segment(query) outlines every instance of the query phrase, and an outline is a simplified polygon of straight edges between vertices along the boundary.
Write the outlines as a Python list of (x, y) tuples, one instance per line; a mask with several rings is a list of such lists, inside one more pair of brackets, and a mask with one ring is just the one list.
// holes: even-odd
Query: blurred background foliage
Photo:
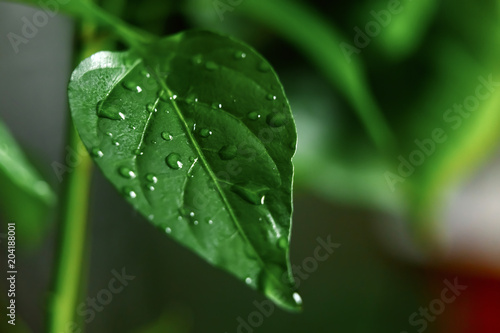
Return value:
[[(500, 176), (499, 167), (500, 91), (494, 90), (469, 116), (460, 115), (460, 125), (455, 128), (444, 117), (446, 112), (476, 93), (481, 77), (500, 82), (500, 2), (491, 0), (465, 1), (388, 1), (370, 0), (335, 3), (320, 1), (247, 0), (121, 1), (102, 1), (101, 7), (154, 34), (164, 35), (192, 28), (209, 29), (236, 36), (256, 48), (275, 66), (290, 100), (299, 135), (295, 166), (295, 208), (291, 260), (297, 266), (313, 254), (318, 238), (330, 238), (341, 246), (300, 284), (305, 306), (304, 314), (294, 315), (277, 310), (252, 332), (415, 332), (422, 326), (411, 324), (408, 317), (440, 296), (444, 280), (457, 278), (469, 288), (426, 328), (427, 332), (499, 332), (500, 292), (499, 282), (500, 228)], [(87, 332), (238, 332), (238, 316), (246, 320), (262, 297), (224, 273), (210, 267), (188, 251), (164, 237), (132, 211), (96, 169), (92, 194), (88, 284), (83, 294), (93, 298), (110, 281), (112, 270), (124, 268), (136, 278), (87, 325)], [(6, 35), (10, 32), (20, 33), (24, 17), (32, 17), (35, 9), (0, 2), (0, 116), (57, 193), (60, 175), (53, 163), (67, 164), (63, 125), (68, 115), (65, 89), (72, 66), (73, 33), (74, 21), (60, 14), (55, 17), (15, 53)], [(20, 269), (18, 285), (19, 315), (32, 332), (41, 332), (53, 254), (54, 218), (52, 206), (0, 174), (0, 214), (4, 227), (8, 221), (17, 220)], [(398, 175), (399, 155), (406, 159), (419, 148), (414, 141), (430, 139), (434, 130), (442, 129), (447, 136), (414, 172), (392, 190), (385, 173)], [(390, 14), (387, 25), (379, 23), (379, 32), (368, 35), (365, 28), (397, 3), (398, 14)], [(346, 57), (344, 44), (354, 47), (359, 29), (366, 34), (370, 42)], [(102, 41), (124, 47), (109, 31), (101, 29)], [(6, 327), (2, 321), (0, 331), (24, 332), (23, 327)]]

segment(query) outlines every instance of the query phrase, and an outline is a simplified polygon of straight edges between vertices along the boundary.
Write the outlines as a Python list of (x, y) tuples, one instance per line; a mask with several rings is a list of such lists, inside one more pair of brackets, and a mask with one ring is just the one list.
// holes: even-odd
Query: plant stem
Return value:
[[(83, 0), (72, 0), (65, 4), (59, 4), (62, 12), (69, 14), (74, 17), (81, 19), (88, 23), (93, 23), (99, 26), (104, 27), (112, 31), (124, 42), (133, 48), (142, 48), (140, 47), (156, 39), (159, 38), (145, 31), (128, 24), (118, 17), (107, 12), (91, 1)], [(39, 6), (39, 0), (11, 0), (9, 1), (35, 6)]]
[[(85, 153), (78, 155), (78, 160), (74, 169), (69, 173), (64, 181), (60, 215), (59, 243), (57, 251), (56, 268), (52, 298), (49, 306), (48, 333), (54, 333), (65, 332), (74, 321), (76, 306), (78, 302), (81, 283), (84, 279), (83, 268), (87, 230), (87, 221), (88, 199), (92, 166), (90, 157)], [(67, 144), (71, 151), (86, 152), (83, 146), (70, 118), (68, 122)]]
[[(53, 284), (52, 298), (49, 304), (47, 332), (52, 333), (66, 332), (69, 327), (77, 327), (79, 322), (74, 319), (81, 289), (85, 284), (86, 271), (85, 262), (87, 235), (87, 220), (88, 202), (92, 169), (92, 162), (81, 141), (70, 116), (67, 127), (67, 147), (72, 151), (77, 152), (77, 160), (73, 169), (64, 180), (60, 206), (58, 245)], [(107, 43), (94, 40), (96, 27), (92, 24), (86, 23), (81, 26), (80, 50), (73, 56), (76, 63), (98, 51)]]

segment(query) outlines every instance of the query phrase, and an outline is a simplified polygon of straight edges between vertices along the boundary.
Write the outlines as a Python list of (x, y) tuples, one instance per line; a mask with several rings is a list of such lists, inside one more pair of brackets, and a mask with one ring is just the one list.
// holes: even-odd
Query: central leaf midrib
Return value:
[(256, 255), (258, 260), (262, 267), (272, 278), (276, 279), (275, 275), (270, 273), (264, 261), (261, 257), (259, 253), (255, 248), (253, 244), (249, 239), (240, 224), (238, 220), (233, 211), (232, 207), (229, 203), (227, 198), (225, 194), (220, 187), (218, 183), (218, 179), (213, 172), (200, 147), (190, 131), (187, 123), (173, 96), (174, 96), (173, 92), (169, 89), (164, 80), (160, 80), (160, 75), (156, 72), (157, 81), (159, 82), (161, 87), (168, 93), (171, 102), (184, 127), (188, 137), (191, 142), (195, 148), (199, 156), (201, 161), (205, 167), (210, 177), (214, 183), (220, 196), (230, 215), (233, 222), (244, 239), (252, 248)]

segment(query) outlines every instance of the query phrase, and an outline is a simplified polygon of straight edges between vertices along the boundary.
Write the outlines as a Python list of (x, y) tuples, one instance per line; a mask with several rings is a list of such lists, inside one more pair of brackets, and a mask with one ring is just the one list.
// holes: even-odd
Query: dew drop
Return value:
[(209, 137), (212, 133), (213, 132), (208, 129), (201, 129), (200, 132), (200, 136), (204, 137), (205, 138)]
[(133, 152), (134, 155), (139, 156), (143, 155), (143, 152), (139, 149), (135, 149)]
[(247, 183), (241, 185), (235, 184), (231, 186), (231, 190), (238, 195), (243, 199), (248, 202), (255, 205), (259, 205), (263, 204), (265, 199), (265, 195), (269, 190), (269, 188), (259, 185), (251, 183)]
[(155, 187), (153, 186), (149, 186), (146, 188), (150, 191), (154, 191), (155, 189)]
[(266, 97), (266, 99), (271, 101), (276, 100), (277, 97), (276, 96), (272, 94), (268, 94)]
[(248, 276), (245, 280), (245, 282), (248, 286), (249, 285), (252, 283), (252, 279), (249, 277)]
[(99, 158), (103, 156), (104, 155), (102, 151), (97, 147), (96, 147), (91, 150), (92, 157), (93, 156), (95, 158)]
[(270, 125), (272, 127), (280, 127), (286, 124), (286, 118), (284, 114), (279, 113), (275, 113), (273, 114), (268, 115), (267, 120), (266, 118), (268, 125)]
[(189, 216), (194, 217), (195, 215), (195, 213), (194, 212), (190, 212), (189, 215)]
[(234, 159), (237, 155), (238, 150), (236, 146), (234, 145), (225, 145), (220, 149), (218, 153), (219, 157), (223, 160), (229, 160)]
[(203, 56), (200, 54), (196, 54), (198, 55), (193, 56), (191, 59), (192, 64), (197, 65), (201, 64), (203, 61)]
[(302, 299), (300, 295), (296, 292), (294, 292), (292, 296), (293, 296), (293, 298), (297, 305), (301, 305), (302, 303)]
[(147, 173), (145, 177), (148, 182), (157, 183), (158, 179), (157, 178), (154, 174), (150, 173)]
[(191, 163), (195, 162), (196, 158), (194, 156), (190, 156), (189, 159), (189, 160)]
[(123, 84), (124, 87), (129, 90), (135, 92), (141, 92), (142, 90), (142, 88), (134, 81), (125, 81)]
[(166, 227), (165, 232), (168, 234), (170, 234), (172, 231), (170, 227)]
[(169, 97), (166, 91), (162, 90), (159, 90), (157, 93), (158, 99), (159, 97), (162, 101), (167, 102), (169, 101)]
[(246, 53), (242, 52), (244, 51), (238, 50), (234, 52), (233, 57), (238, 60), (241, 59), (247, 58), (246, 57)]
[(263, 61), (258, 65), (258, 70), (262, 72), (267, 72), (271, 69), (270, 65), (267, 62)]
[(173, 136), (168, 132), (165, 131), (161, 133), (162, 140), (163, 138), (166, 141), (171, 141), (173, 138)]
[(154, 104), (152, 103), (148, 104), (147, 103), (146, 110), (151, 113), (157, 111), (157, 109), (156, 109)]
[(194, 225), (198, 225), (199, 223), (196, 219), (193, 223)]
[(106, 134), (107, 136), (112, 137), (113, 135), (111, 132), (107, 132)]
[(191, 105), (198, 101), (197, 97), (193, 94), (188, 95), (185, 99), (186, 103), (190, 104)]
[(208, 71), (213, 71), (218, 69), (218, 66), (215, 62), (211, 61), (207, 61), (205, 64), (205, 69), (210, 70)]
[(166, 164), (172, 169), (177, 170), (181, 168), (182, 168), (183, 164), (180, 159), (180, 155), (176, 153), (170, 153), (166, 158)]
[(278, 247), (281, 249), (285, 249), (287, 248), (288, 242), (286, 238), (284, 237), (280, 237), (277, 242)]
[(157, 141), (155, 140), (151, 140), (151, 144), (154, 144), (152, 145), (157, 144)]
[(151, 75), (146, 69), (142, 69), (141, 72), (141, 74), (145, 76), (146, 78), (150, 78), (151, 76)]
[(251, 120), (256, 120), (260, 118), (260, 114), (258, 112), (254, 111), (247, 113), (247, 118)]
[(121, 176), (128, 179), (132, 179), (135, 178), (136, 175), (135, 174), (132, 170), (127, 167), (122, 166), (122, 167), (119, 168), (118, 171)]
[(222, 109), (222, 104), (218, 103), (214, 103), (216, 102), (212, 103), (211, 107), (213, 108), (211, 109)]
[(131, 188), (130, 187), (127, 187), (123, 188), (123, 194), (128, 197), (131, 198), (136, 198), (137, 196), (136, 192)]
[(125, 119), (125, 115), (121, 112), (120, 113), (120, 108), (114, 105), (108, 105), (104, 108), (104, 100), (100, 100), (97, 104), (96, 108), (98, 117), (102, 117), (107, 118), (113, 120), (121, 120)]
[(116, 146), (119, 146), (121, 144), (116, 140), (112, 140), (112, 144)]

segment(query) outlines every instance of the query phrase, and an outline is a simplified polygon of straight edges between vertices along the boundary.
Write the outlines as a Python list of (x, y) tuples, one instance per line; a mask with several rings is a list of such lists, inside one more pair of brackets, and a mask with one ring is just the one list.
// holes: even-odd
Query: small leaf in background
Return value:
[(197, 31), (180, 33), (154, 43), (140, 50), (125, 52), (100, 52), (83, 61), (73, 73), (69, 87), (69, 101), (74, 122), (85, 145), (104, 174), (131, 204), (154, 224), (212, 264), (230, 272), (251, 287), (260, 290), (284, 309), (297, 310), (301, 307), (300, 296), (294, 291), (288, 259), (292, 207), (292, 186), (293, 168), (291, 159), (295, 151), (296, 131), (289, 105), (280, 82), (269, 64), (257, 52), (241, 42), (214, 33)]
[(28, 193), (36, 197), (43, 202), (47, 204), (53, 203), (55, 199), (55, 196), (48, 184), (43, 180), (33, 166), (28, 161), (5, 125), (0, 121), (0, 171), (16, 185)]
[(5, 125), (0, 120), (0, 216), (7, 222), (16, 222), (16, 233), (19, 241), (17, 246), (30, 249), (36, 248), (43, 239), (44, 233), (48, 226), (47, 220), (50, 209), (55, 202), (55, 195), (47, 183), (41, 177), (34, 167), (30, 163)]

